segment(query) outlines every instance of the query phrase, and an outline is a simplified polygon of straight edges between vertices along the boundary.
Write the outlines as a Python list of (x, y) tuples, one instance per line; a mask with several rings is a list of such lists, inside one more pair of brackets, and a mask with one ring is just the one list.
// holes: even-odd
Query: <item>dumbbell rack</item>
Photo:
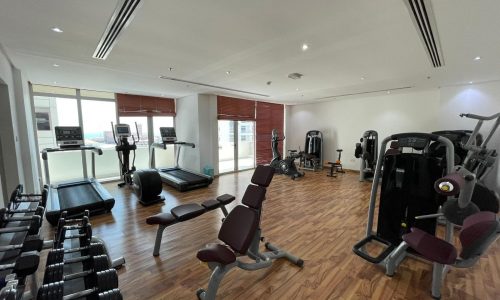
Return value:
[[(126, 263), (123, 257), (113, 260), (109, 256), (106, 245), (102, 239), (93, 236), (87, 211), (80, 220), (66, 220), (64, 212), (55, 231), (54, 240), (43, 240), (39, 235), (45, 210), (41, 204), (45, 204), (47, 194), (45, 190), (42, 194), (23, 194), (23, 188), (20, 184), (12, 194), (7, 209), (0, 209), (0, 256), (0, 278), (5, 281), (0, 287), (0, 300), (41, 299), (63, 299), (67, 300), (90, 296), (97, 299), (122, 299), (118, 286), (118, 277), (115, 269)], [(39, 263), (39, 254), (44, 249), (51, 249), (48, 254), (46, 267), (44, 273), (43, 284), (39, 290), (36, 276)], [(30, 290), (26, 289), (27, 276), (31, 279)]]
[(29, 298), (36, 293), (36, 284), (32, 284), (32, 290), (25, 292), (27, 278), (30, 277), (32, 282), (36, 282), (36, 271), (38, 267), (39, 257), (39, 253), (43, 247), (43, 239), (40, 238), (39, 233), (42, 224), (46, 199), (46, 190), (41, 194), (23, 194), (23, 186), (19, 185), (13, 192), (6, 208), (2, 209), (0, 213), (0, 225), (1, 229), (0, 240), (0, 262), (4, 270), (0, 271), (0, 276), (4, 281), (4, 286), (0, 286), (0, 299), (6, 299), (13, 300), (25, 298)]
[(118, 288), (118, 277), (114, 268), (120, 267), (124, 263), (124, 259), (111, 260), (104, 241), (92, 235), (91, 225), (88, 219), (88, 212), (80, 219), (67, 220), (64, 212), (56, 228), (53, 243), (53, 249), (49, 251), (42, 285), (38, 291), (38, 299), (76, 299), (86, 295), (101, 299), (122, 299), (121, 294)]

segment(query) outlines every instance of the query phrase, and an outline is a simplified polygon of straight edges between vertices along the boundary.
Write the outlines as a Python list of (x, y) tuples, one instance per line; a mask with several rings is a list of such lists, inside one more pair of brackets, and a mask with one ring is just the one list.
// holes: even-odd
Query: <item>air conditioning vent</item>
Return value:
[(270, 95), (263, 94), (247, 91), (241, 90), (225, 87), (198, 82), (192, 81), (161, 75), (159, 78), (162, 79), (178, 82), (184, 83), (201, 86), (212, 88), (229, 91), (239, 93), (247, 94), (255, 96), (266, 97), (270, 97)]
[(141, 0), (119, 0), (116, 8), (105, 30), (93, 55), (94, 58), (98, 59), (105, 60), (117, 42), (118, 38), (123, 31), (130, 23), (135, 15), (137, 10), (141, 4)]
[(444, 66), (444, 61), (438, 33), (434, 13), (432, 7), (431, 0), (404, 0), (414, 24), (424, 45), (430, 60), (435, 68)]

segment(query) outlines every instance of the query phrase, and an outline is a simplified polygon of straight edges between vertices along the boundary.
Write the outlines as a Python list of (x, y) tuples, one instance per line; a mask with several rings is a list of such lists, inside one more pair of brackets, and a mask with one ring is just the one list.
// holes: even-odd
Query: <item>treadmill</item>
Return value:
[[(49, 187), (46, 211), (46, 218), (50, 224), (57, 225), (61, 212), (66, 211), (69, 218), (73, 218), (81, 216), (85, 210), (89, 210), (91, 215), (110, 212), (115, 202), (114, 198), (110, 194), (95, 178), (95, 154), (102, 155), (102, 150), (96, 147), (86, 146), (85, 147), (81, 127), (56, 126), (55, 129), (57, 148), (47, 148), (42, 151), (42, 158), (44, 161), (46, 183)], [(92, 169), (92, 178), (88, 178), (85, 171), (83, 180), (61, 182), (56, 184), (50, 184), (48, 157), (48, 153), (59, 152), (65, 151), (91, 151)]]
[(188, 146), (194, 149), (196, 144), (177, 141), (176, 135), (174, 127), (160, 127), (160, 131), (162, 139), (162, 143), (152, 143), (150, 147), (150, 168), (155, 169), (155, 148), (166, 149), (169, 144), (177, 147), (176, 156), (176, 165), (172, 168), (158, 168), (157, 170), (161, 177), (162, 181), (182, 192), (209, 186), (213, 181), (213, 177), (209, 176), (189, 170), (180, 168), (179, 165), (179, 159), (180, 149), (184, 146)]

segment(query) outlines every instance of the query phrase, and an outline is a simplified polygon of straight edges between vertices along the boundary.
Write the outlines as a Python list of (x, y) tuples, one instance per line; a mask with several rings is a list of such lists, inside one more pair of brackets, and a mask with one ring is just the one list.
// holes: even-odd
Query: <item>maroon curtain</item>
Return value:
[(238, 120), (242, 121), (247, 120), (255, 120), (255, 109), (256, 101), (251, 100), (247, 100), (229, 97), (221, 96), (217, 96), (217, 112), (219, 120)]
[[(256, 164), (266, 164), (270, 163), (272, 156), (271, 140), (272, 134), (272, 129), (277, 129), (279, 135), (282, 137), (284, 132), (284, 105), (262, 102), (257, 102), (256, 107)], [(280, 143), (280, 149), (282, 149), (282, 145)], [(282, 152), (283, 157), (285, 156)]]
[(118, 110), (119, 116), (175, 116), (175, 100), (170, 98), (166, 98), (146, 96), (125, 94), (118, 94), (117, 92), (116, 97), (118, 106)]

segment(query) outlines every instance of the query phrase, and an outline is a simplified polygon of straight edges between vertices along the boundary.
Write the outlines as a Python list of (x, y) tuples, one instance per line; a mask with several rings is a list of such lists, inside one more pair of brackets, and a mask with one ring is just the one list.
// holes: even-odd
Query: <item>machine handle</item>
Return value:
[(474, 114), (469, 114), (463, 113), (458, 116), (463, 117), (479, 120), (485, 120), (483, 121), (492, 120), (498, 118), (500, 118), (500, 113), (495, 114), (490, 116), (482, 116)]

